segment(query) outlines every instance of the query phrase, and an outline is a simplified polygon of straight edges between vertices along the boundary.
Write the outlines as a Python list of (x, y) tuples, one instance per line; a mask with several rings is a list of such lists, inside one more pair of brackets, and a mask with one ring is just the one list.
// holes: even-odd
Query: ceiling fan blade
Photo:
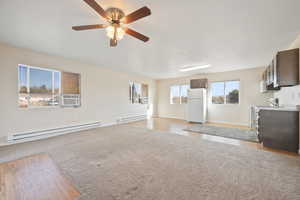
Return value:
[(150, 38), (146, 36), (133, 30), (129, 28), (127, 28), (126, 27), (125, 32), (133, 37), (134, 37), (145, 42), (147, 42), (149, 39)]
[(128, 15), (124, 17), (122, 21), (126, 24), (128, 24), (138, 20), (142, 18), (150, 15), (151, 14), (151, 10), (147, 7), (143, 7), (139, 9)]
[(72, 29), (78, 31), (93, 29), (97, 29), (106, 28), (107, 26), (108, 25), (100, 24), (97, 24), (93, 25), (87, 25), (77, 26), (73, 26)]
[(105, 10), (94, 0), (83, 0), (91, 7), (99, 14), (103, 17), (107, 19), (107, 16)]

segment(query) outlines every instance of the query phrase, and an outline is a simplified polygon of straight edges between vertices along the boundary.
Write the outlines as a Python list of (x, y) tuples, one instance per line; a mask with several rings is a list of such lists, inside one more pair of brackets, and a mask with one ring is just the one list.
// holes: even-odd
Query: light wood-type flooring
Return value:
[(27, 157), (17, 160), (0, 164), (0, 200), (22, 200), (24, 199), (29, 200), (75, 200), (79, 196), (79, 192), (74, 188), (66, 178), (64, 178), (55, 164), (50, 157), (46, 154), (40, 154), (36, 155)]
[[(275, 152), (275, 153), (288, 155), (293, 156), (299, 156), (298, 154), (269, 148), (263, 147), (263, 145), (258, 143), (250, 142), (239, 140), (228, 138), (197, 133), (183, 130), (184, 129), (189, 125), (191, 125), (186, 121), (177, 119), (165, 118), (151, 118), (147, 120), (130, 123), (130, 125), (146, 128), (153, 130), (165, 131), (177, 134), (195, 137), (199, 137), (202, 139), (218, 142), (235, 145), (244, 146), (242, 145), (247, 146), (265, 151)], [(240, 126), (228, 124), (212, 123), (206, 123), (209, 125), (224, 127), (235, 128), (245, 129), (249, 129), (249, 127), (245, 126)]]

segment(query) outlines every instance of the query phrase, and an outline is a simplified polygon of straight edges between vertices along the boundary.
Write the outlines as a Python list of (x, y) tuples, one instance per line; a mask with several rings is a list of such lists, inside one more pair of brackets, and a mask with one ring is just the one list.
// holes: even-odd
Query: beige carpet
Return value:
[(189, 137), (165, 133), (156, 132), (140, 128), (124, 125), (97, 129), (57, 137), (44, 140), (0, 148), (0, 162), (12, 160), (25, 156), (42, 152), (48, 153), (64, 173), (79, 190), (81, 194), (80, 200), (123, 200), (127, 199), (134, 200), (238, 200), (300, 200), (300, 158), (291, 157), (244, 147), (235, 146), (203, 140), (196, 137)]

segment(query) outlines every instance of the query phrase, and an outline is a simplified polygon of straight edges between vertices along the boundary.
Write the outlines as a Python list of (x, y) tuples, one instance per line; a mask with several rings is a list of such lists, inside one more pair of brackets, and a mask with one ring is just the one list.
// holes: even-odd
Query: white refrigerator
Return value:
[(204, 123), (206, 122), (207, 108), (207, 93), (206, 89), (202, 88), (198, 89), (190, 89), (188, 90), (187, 107), (187, 121), (191, 122)]

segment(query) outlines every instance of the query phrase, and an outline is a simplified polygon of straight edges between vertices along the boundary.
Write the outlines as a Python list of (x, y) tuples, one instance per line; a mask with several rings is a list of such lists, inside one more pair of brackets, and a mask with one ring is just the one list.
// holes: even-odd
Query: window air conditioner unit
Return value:
[(62, 96), (62, 100), (61, 105), (64, 107), (79, 107), (80, 105), (80, 95), (78, 94), (63, 94)]

